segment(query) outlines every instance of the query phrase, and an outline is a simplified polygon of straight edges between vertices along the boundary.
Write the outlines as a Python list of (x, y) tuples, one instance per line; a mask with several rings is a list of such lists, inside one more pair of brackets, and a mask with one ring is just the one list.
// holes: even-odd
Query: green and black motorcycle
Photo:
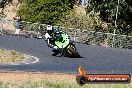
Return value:
[(55, 46), (56, 44), (59, 49), (59, 52), (61, 56), (63, 56), (75, 58), (80, 58), (81, 57), (77, 51), (76, 46), (75, 48), (75, 43), (72, 41), (71, 40), (67, 34), (62, 33), (60, 34), (59, 35), (55, 37)]

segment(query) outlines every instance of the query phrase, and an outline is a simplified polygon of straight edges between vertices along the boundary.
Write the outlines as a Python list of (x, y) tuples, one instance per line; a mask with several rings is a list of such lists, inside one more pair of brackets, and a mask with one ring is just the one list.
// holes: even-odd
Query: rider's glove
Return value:
[(48, 47), (53, 48), (54, 46), (55, 45), (49, 44), (48, 43)]

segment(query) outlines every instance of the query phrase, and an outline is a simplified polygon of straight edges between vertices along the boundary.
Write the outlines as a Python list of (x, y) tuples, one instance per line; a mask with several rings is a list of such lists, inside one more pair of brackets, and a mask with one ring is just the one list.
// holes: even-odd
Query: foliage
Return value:
[[(106, 31), (106, 28), (102, 26), (104, 24), (99, 17), (99, 15), (97, 12), (96, 14), (93, 12), (90, 13), (86, 15), (84, 14), (77, 14), (75, 10), (74, 9), (70, 11), (71, 12), (66, 13), (64, 17), (63, 18), (59, 20), (58, 24), (64, 27), (68, 28), (83, 29), (88, 30), (92, 31), (90, 30), (95, 31), (104, 31), (102, 32)], [(103, 29), (99, 30), (98, 29), (100, 28), (99, 27)]]
[(4, 9), (6, 5), (10, 4), (12, 1), (13, 0), (0, 0), (0, 20), (6, 16), (4, 13)]
[[(89, 4), (87, 8), (87, 13), (91, 12), (92, 11), (99, 12), (100, 14), (100, 18), (104, 21), (110, 23), (114, 26), (115, 24), (116, 6), (117, 8), (118, 2), (117, 2), (118, 0), (89, 0)], [(132, 13), (132, 4), (131, 0), (119, 0), (120, 1), (119, 5), (119, 9), (117, 21), (117, 32), (123, 34), (130, 34), (132, 31), (132, 17), (131, 19)]]
[(76, 10), (73, 10), (65, 14), (65, 16), (61, 19), (59, 20), (58, 25), (65, 26), (63, 27), (70, 28), (74, 28), (78, 29), (79, 28), (80, 30), (81, 26), (81, 16), (77, 15), (75, 11)]
[(0, 17), (3, 17), (4, 16), (4, 12), (3, 12), (6, 5), (10, 4), (12, 1), (13, 0), (0, 0), (0, 6), (1, 12), (0, 13)]
[(3, 8), (8, 4), (12, 2), (12, 0), (0, 0), (0, 8)]
[(64, 13), (68, 11), (72, 8), (72, 4), (68, 2), (70, 0), (24, 0), (17, 13), (23, 20), (33, 22), (39, 22), (47, 24), (52, 24), (52, 25), (56, 23), (64, 14)]

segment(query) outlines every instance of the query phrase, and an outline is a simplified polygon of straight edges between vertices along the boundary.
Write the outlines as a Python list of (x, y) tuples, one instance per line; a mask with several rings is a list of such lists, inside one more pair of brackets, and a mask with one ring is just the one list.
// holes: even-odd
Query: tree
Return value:
[[(100, 12), (100, 18), (104, 21), (108, 23), (110, 23), (114, 26), (116, 11), (116, 6), (118, 5), (117, 1), (119, 0), (90, 0), (89, 3), (88, 7), (87, 8), (87, 13), (89, 13), (89, 12), (94, 10), (96, 12)], [(123, 34), (127, 34), (127, 35), (131, 33), (132, 31), (132, 17), (131, 19), (132, 13), (132, 1), (130, 0), (120, 0), (119, 6), (119, 10), (117, 20), (117, 32)]]
[(71, 9), (72, 9), (73, 4), (69, 2), (71, 0), (24, 0), (22, 4), (17, 12), (18, 15), (21, 16), (22, 19), (26, 21), (35, 22), (39, 22), (47, 24), (56, 24), (56, 23), (65, 13)]

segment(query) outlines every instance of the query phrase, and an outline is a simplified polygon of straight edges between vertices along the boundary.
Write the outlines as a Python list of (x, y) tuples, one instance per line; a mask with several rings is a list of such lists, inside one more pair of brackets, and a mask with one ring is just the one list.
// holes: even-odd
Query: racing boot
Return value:
[(52, 50), (53, 52), (52, 56), (55, 56), (59, 54), (59, 51), (55, 49)]

